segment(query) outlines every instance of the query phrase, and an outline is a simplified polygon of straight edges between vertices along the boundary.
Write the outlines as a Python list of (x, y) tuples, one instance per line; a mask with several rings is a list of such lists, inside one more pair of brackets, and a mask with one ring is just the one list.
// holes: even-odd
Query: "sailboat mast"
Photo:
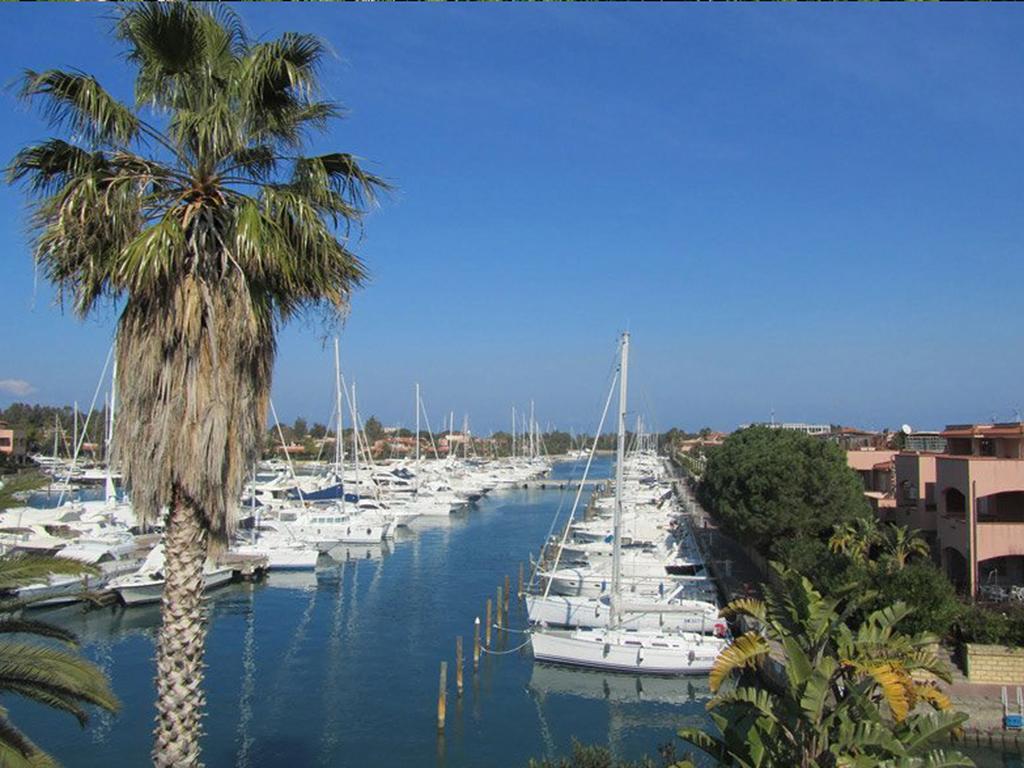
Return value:
[(342, 395), (339, 343), (339, 339), (335, 336), (334, 343), (336, 402), (337, 419), (336, 424), (335, 455), (335, 469), (338, 474), (338, 480), (342, 487), (341, 494), (342, 510), (344, 510), (345, 497), (344, 476), (343, 411)]
[(359, 494), (359, 448), (358, 443), (359, 427), (358, 414), (356, 400), (356, 385), (353, 381), (351, 388), (352, 392), (351, 403), (353, 430), (352, 445), (353, 443), (353, 458), (355, 475), (356, 491)]
[(417, 472), (417, 487), (419, 484), (420, 453), (420, 386), (418, 382), (415, 385), (416, 409), (416, 421), (415, 444), (415, 456)]
[(530, 459), (535, 458), (536, 454), (534, 420), (534, 402), (531, 398), (530, 405)]
[(512, 423), (511, 446), (511, 458), (515, 460), (516, 454), (516, 410), (514, 404), (512, 407)]
[(622, 500), (624, 476), (625, 441), (625, 423), (627, 402), (629, 333), (623, 333), (621, 347), (619, 393), (618, 435), (616, 457), (615, 502), (613, 521), (612, 589), (610, 602), (609, 625), (612, 629), (617, 627), (619, 618), (619, 599), (621, 575), (621, 546)]
[(113, 361), (107, 430), (106, 441), (106, 467), (105, 490), (105, 500), (109, 503), (116, 501), (116, 490), (113, 478), (112, 455), (117, 394), (117, 358), (115, 353)]

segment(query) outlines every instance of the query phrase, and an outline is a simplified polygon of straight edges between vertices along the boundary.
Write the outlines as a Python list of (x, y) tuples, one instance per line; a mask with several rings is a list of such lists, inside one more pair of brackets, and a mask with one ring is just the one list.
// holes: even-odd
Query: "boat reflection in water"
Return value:
[(391, 544), (386, 540), (376, 544), (340, 544), (330, 549), (327, 553), (328, 558), (336, 564), (341, 564), (354, 561), (363, 560), (379, 561), (392, 553)]
[[(614, 759), (623, 759), (630, 754), (629, 744), (640, 739), (654, 747), (656, 739), (686, 726), (701, 727), (707, 723), (706, 704), (712, 695), (706, 677), (662, 677), (586, 669), (535, 662), (527, 690), (535, 703), (539, 726), (548, 759), (555, 760), (560, 753), (548, 717), (557, 722), (563, 720), (566, 711), (574, 711), (575, 707), (565, 708), (573, 698), (602, 702), (607, 708), (607, 747)], [(669, 741), (657, 747), (672, 750), (679, 746)], [(573, 729), (571, 737), (581, 739), (581, 732)]]
[(272, 571), (267, 574), (265, 583), (267, 587), (281, 589), (305, 591), (316, 590), (318, 583), (315, 571), (292, 571), (286, 570)]
[(102, 608), (86, 609), (79, 605), (75, 605), (50, 609), (39, 609), (32, 618), (72, 628), (81, 646), (112, 644), (133, 635), (146, 636), (154, 639), (160, 624), (160, 605), (156, 603), (134, 607), (130, 610), (120, 605)]
[(702, 707), (712, 696), (705, 676), (687, 678), (647, 676), (589, 670), (539, 663), (535, 663), (528, 687), (532, 693), (541, 697), (552, 695), (568, 695), (620, 704), (639, 703), (655, 703), (671, 705), (681, 705), (699, 703)]

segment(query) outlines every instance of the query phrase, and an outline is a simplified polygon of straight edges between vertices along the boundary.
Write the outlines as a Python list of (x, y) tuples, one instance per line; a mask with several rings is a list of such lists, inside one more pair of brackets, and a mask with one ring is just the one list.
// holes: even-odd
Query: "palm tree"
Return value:
[(364, 281), (364, 267), (347, 245), (350, 231), (386, 184), (347, 153), (303, 155), (312, 132), (325, 130), (340, 106), (319, 96), (318, 68), (325, 54), (324, 44), (313, 36), (289, 33), (265, 42), (251, 42), (231, 10), (183, 3), (138, 4), (122, 12), (114, 29), (136, 71), (134, 107), (120, 103), (88, 74), (55, 70), (25, 73), (21, 94), (42, 104), (44, 116), (75, 139), (52, 138), (18, 152), (9, 171), (11, 181), (24, 183), (32, 197), (36, 260), (79, 315), (85, 316), (106, 298), (118, 302), (117, 351), (121, 413), (115, 437), (121, 468), (140, 517), (163, 522), (167, 570), (157, 654), (157, 724), (153, 757), (156, 766), (186, 766), (198, 763), (204, 626), (201, 613), (202, 567), (210, 548), (226, 542), (235, 522), (234, 507), (264, 428), (279, 325), (297, 315), (319, 309), (328, 319), (342, 316), (351, 292)]
[[(88, 566), (69, 559), (35, 556), (0, 556), (0, 636), (20, 635), (48, 639), (48, 644), (31, 643), (23, 639), (0, 641), (0, 694), (15, 694), (71, 714), (84, 726), (89, 718), (88, 706), (93, 705), (114, 712), (119, 706), (102, 670), (71, 652), (77, 641), (72, 633), (48, 623), (23, 617), (20, 612), (26, 605), (12, 596), (16, 588), (44, 580), (52, 573), (82, 575), (96, 572)], [(52, 759), (36, 745), (9, 720), (6, 710), (0, 707), (0, 765), (12, 768), (36, 768), (55, 765)]]
[(873, 518), (861, 517), (848, 522), (836, 524), (829, 542), (829, 547), (834, 553), (846, 555), (854, 562), (862, 565), (867, 562), (872, 547), (878, 543), (880, 538), (877, 523)]
[(882, 550), (883, 556), (893, 570), (901, 570), (912, 558), (927, 558), (930, 554), (930, 548), (926, 541), (919, 535), (919, 531), (895, 524), (889, 524), (882, 532)]
[[(719, 732), (714, 734), (690, 727), (679, 732), (680, 738), (716, 758), (723, 765), (771, 768), (846, 766), (964, 766), (974, 764), (959, 754), (944, 752), (933, 744), (965, 722), (967, 715), (951, 712), (949, 699), (939, 689), (935, 680), (949, 680), (949, 673), (930, 646), (935, 639), (927, 635), (908, 637), (895, 627), (910, 611), (901, 603), (873, 613), (854, 630), (846, 625), (868, 596), (824, 598), (805, 577), (773, 564), (778, 580), (765, 585), (765, 600), (743, 599), (732, 602), (724, 611), (727, 616), (753, 619), (763, 631), (749, 631), (737, 638), (717, 659), (709, 678), (712, 691), (718, 694), (707, 706)], [(723, 683), (736, 672), (742, 673), (736, 686), (723, 690)], [(930, 713), (914, 711), (919, 704), (931, 707)]]

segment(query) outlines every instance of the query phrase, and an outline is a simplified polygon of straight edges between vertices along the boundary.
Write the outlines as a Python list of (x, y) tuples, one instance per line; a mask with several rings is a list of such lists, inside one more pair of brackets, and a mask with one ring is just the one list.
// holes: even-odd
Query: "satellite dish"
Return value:
[(912, 433), (912, 429), (910, 425), (908, 424), (903, 424), (901, 428), (901, 430), (905, 435), (909, 435)]

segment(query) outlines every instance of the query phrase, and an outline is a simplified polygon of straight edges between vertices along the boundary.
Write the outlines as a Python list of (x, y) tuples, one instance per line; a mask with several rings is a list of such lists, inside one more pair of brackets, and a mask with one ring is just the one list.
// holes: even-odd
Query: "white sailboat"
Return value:
[(625, 443), (625, 419), (627, 403), (629, 333), (623, 333), (620, 350), (619, 404), (618, 436), (616, 460), (616, 500), (613, 519), (613, 542), (611, 588), (608, 605), (608, 626), (590, 629), (556, 630), (540, 627), (532, 629), (531, 640), (535, 659), (548, 662), (636, 673), (670, 675), (708, 673), (727, 641), (721, 638), (692, 632), (667, 632), (660, 630), (626, 628), (623, 622), (621, 589), (622, 499), (624, 483)]

